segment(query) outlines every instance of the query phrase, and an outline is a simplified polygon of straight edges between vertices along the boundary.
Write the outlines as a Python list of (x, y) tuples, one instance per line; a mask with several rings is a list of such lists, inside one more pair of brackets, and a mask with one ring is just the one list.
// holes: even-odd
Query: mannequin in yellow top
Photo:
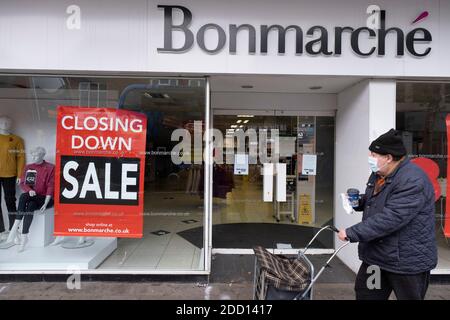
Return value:
[(14, 222), (17, 209), (16, 206), (16, 184), (20, 183), (20, 177), (25, 165), (25, 156), (23, 139), (11, 133), (12, 121), (9, 117), (4, 116), (0, 116), (0, 192), (2, 188), (5, 197), (5, 201), (9, 217), (9, 229), (5, 228), (3, 217), (0, 205), (0, 241), (6, 239), (11, 228)]

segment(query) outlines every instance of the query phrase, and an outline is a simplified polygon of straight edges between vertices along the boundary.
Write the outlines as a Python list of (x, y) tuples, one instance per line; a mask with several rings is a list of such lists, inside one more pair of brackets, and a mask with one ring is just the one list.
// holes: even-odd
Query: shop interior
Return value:
[[(213, 170), (213, 248), (250, 249), (257, 244), (270, 248), (303, 248), (321, 226), (332, 224), (333, 208), (334, 117), (296, 116), (277, 116), (274, 110), (271, 115), (238, 114), (214, 115), (214, 128), (218, 129), (224, 137), (223, 156), (223, 164), (215, 164)], [(263, 201), (264, 187), (263, 163), (249, 152), (251, 145), (259, 143), (248, 138), (239, 142), (234, 133), (240, 130), (243, 132), (268, 130), (269, 135), (272, 129), (278, 130), (279, 150), (279, 162), (286, 164), (286, 176), (281, 183), (285, 185), (286, 197), (278, 202), (275, 193), (272, 198)], [(313, 155), (316, 172), (310, 175), (302, 173), (302, 160), (304, 154)], [(333, 240), (330, 233), (320, 238), (315, 247), (320, 248), (333, 248)], [(242, 171), (238, 171), (239, 164), (233, 162), (233, 156), (242, 153), (249, 155)], [(184, 233), (189, 239), (196, 230), (189, 230)], [(277, 191), (277, 180), (274, 175), (273, 192)], [(231, 153), (231, 163), (227, 162), (227, 153)], [(276, 151), (268, 145), (268, 153)], [(240, 143), (246, 144), (243, 148), (238, 147)], [(274, 164), (277, 160), (270, 159)]]

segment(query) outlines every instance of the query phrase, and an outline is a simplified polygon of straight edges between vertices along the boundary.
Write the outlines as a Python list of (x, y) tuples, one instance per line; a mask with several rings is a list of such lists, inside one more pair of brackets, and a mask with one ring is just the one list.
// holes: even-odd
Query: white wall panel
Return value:
[[(306, 30), (315, 25), (322, 25), (329, 30), (329, 47), (334, 48), (334, 26), (364, 27), (367, 19), (366, 8), (373, 2), (368, 0), (317, 0), (313, 2), (305, 0), (287, 0), (275, 2), (267, 0), (225, 1), (187, 0), (168, 1), (144, 0), (123, 1), (119, 0), (81, 0), (77, 2), (81, 9), (81, 30), (68, 30), (66, 26), (67, 14), (66, 9), (73, 1), (42, 0), (38, 1), (19, 0), (0, 2), (0, 70), (32, 69), (88, 71), (166, 72), (174, 74), (196, 73), (209, 74), (270, 74), (343, 75), (395, 77), (399, 76), (416, 77), (424, 76), (437, 77), (450, 77), (450, 62), (447, 58), (450, 48), (450, 3), (445, 0), (380, 0), (376, 3), (387, 12), (387, 27), (400, 26), (406, 33), (417, 27), (427, 28), (433, 36), (430, 55), (424, 58), (417, 58), (406, 52), (402, 57), (395, 57), (395, 38), (392, 34), (387, 37), (387, 55), (379, 57), (375, 54), (367, 58), (358, 57), (350, 50), (348, 33), (343, 35), (343, 53), (339, 56), (323, 56), (295, 55), (294, 33), (288, 31), (285, 54), (277, 54), (277, 37), (275, 33), (270, 33), (268, 54), (260, 54), (259, 27), (264, 24), (297, 25), (303, 29), (305, 43), (315, 37), (306, 36)], [(163, 10), (157, 8), (158, 4), (184, 5), (194, 14), (190, 29), (196, 32), (203, 24), (212, 23), (220, 25), (229, 37), (228, 24), (252, 24), (257, 30), (256, 54), (248, 54), (247, 32), (239, 33), (236, 55), (228, 52), (229, 42), (227, 37), (225, 49), (215, 54), (209, 54), (201, 50), (197, 44), (185, 53), (161, 53), (156, 49), (163, 46)], [(211, 47), (217, 39), (216, 32), (209, 30), (206, 34), (206, 44)], [(363, 35), (360, 44), (362, 48), (370, 48), (376, 41)], [(431, 15), (413, 26), (412, 21), (426, 9)], [(174, 38), (175, 45), (183, 44), (184, 36), (179, 32)], [(175, 21), (180, 23), (182, 16), (176, 13)]]

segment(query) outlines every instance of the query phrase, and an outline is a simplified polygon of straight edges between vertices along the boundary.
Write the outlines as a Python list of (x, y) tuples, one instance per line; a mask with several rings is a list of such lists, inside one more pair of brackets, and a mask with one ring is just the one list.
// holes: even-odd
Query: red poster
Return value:
[(141, 238), (143, 230), (144, 178), (146, 139), (146, 117), (140, 113), (118, 109), (59, 106), (57, 110), (57, 129), (55, 191), (55, 236), (83, 236)]
[(450, 162), (449, 164), (450, 156), (450, 115), (447, 115), (446, 119), (447, 137), (447, 145), (448, 143), (447, 151), (447, 174), (446, 195), (446, 206), (444, 219), (444, 233), (445, 237), (450, 237), (450, 200), (449, 196), (450, 194), (450, 186), (449, 182), (450, 174)]

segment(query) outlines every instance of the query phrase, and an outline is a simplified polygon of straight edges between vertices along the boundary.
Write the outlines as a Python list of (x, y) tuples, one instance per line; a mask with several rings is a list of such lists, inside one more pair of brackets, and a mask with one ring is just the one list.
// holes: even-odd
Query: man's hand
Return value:
[(341, 229), (338, 234), (338, 238), (342, 241), (348, 241), (348, 240), (345, 229)]
[(36, 192), (34, 190), (30, 190), (29, 193), (30, 196), (32, 197), (36, 196)]

